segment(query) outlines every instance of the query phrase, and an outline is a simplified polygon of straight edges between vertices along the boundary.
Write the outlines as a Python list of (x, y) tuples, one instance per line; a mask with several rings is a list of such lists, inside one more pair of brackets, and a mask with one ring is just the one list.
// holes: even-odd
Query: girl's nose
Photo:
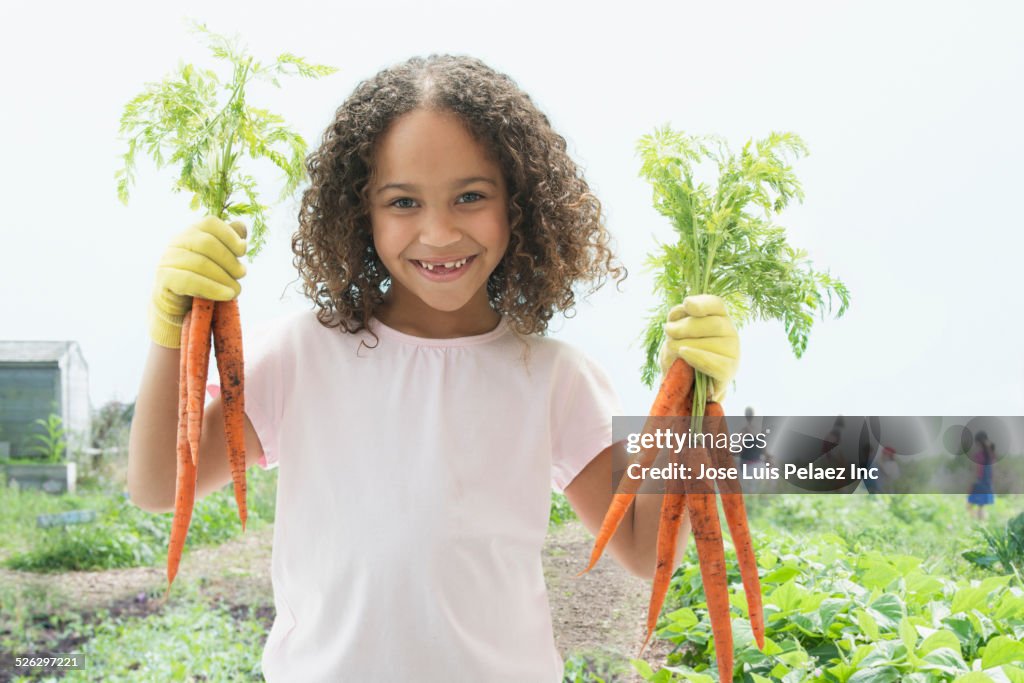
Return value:
[(442, 248), (460, 241), (462, 236), (460, 230), (454, 225), (454, 217), (449, 211), (443, 210), (426, 211), (420, 233), (420, 242), (429, 247)]

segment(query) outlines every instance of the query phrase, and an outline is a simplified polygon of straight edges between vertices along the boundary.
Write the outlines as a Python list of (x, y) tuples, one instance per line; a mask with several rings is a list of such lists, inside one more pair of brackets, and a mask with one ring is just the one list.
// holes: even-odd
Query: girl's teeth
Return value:
[(458, 261), (441, 264), (431, 264), (426, 262), (420, 261), (421, 265), (428, 270), (433, 271), (435, 267), (440, 266), (449, 269), (453, 269), (462, 267), (468, 261), (468, 257)]

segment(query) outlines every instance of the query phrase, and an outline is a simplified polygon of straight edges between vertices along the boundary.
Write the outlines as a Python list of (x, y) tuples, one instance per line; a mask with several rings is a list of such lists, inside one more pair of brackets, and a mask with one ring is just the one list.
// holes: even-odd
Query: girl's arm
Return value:
[[(178, 397), (180, 349), (165, 348), (155, 343), (151, 345), (137, 399), (130, 432), (127, 483), (131, 501), (140, 508), (152, 512), (168, 512), (174, 510), (177, 461), (176, 447), (178, 415)], [(231, 473), (227, 458), (222, 401), (218, 398), (210, 402), (204, 410), (195, 498), (199, 499), (231, 482)], [(253, 465), (263, 453), (261, 444), (251, 423), (246, 416), (245, 426), (246, 467)]]
[[(657, 561), (656, 553), (658, 529), (663, 496), (644, 492), (654, 485), (652, 479), (644, 482), (620, 525), (607, 546), (609, 552), (621, 566), (634, 575), (645, 580), (653, 580)], [(565, 495), (579, 518), (590, 532), (596, 536), (612, 499), (612, 465), (615, 449), (622, 449), (622, 444), (613, 444), (604, 450), (585, 467), (565, 489)], [(680, 528), (674, 563), (678, 564), (686, 550), (686, 543), (690, 533), (689, 517), (684, 515)]]
[[(177, 464), (177, 436), (179, 383), (183, 319), (196, 296), (219, 301), (226, 301), (238, 296), (241, 290), (238, 280), (245, 275), (245, 267), (238, 259), (246, 253), (246, 227), (240, 222), (228, 223), (209, 215), (173, 238), (158, 263), (155, 286), (149, 308), (148, 325), (152, 341), (135, 407), (130, 434), (127, 484), (132, 503), (150, 512), (170, 511), (174, 508)], [(196, 495), (199, 499), (231, 480), (227, 462), (221, 402), (217, 398), (205, 409), (199, 451)], [(246, 465), (251, 465), (263, 453), (255, 432), (247, 417), (245, 421)]]

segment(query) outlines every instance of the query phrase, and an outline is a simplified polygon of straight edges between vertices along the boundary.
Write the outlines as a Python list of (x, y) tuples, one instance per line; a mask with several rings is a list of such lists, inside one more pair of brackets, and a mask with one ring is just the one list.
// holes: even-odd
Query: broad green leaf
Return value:
[(847, 679), (847, 683), (891, 683), (899, 680), (900, 673), (897, 668), (890, 666), (884, 666), (880, 667), (871, 667), (859, 670)]
[(858, 608), (855, 612), (857, 623), (863, 633), (871, 640), (877, 640), (881, 637), (877, 622), (873, 616), (868, 611)]
[(959, 655), (961, 652), (961, 643), (957, 636), (948, 631), (936, 631), (923, 640), (918, 649), (918, 653), (923, 656), (939, 648), (947, 648), (953, 650)]
[(963, 587), (954, 594), (950, 607), (952, 613), (964, 612), (983, 607), (987, 604), (988, 595), (992, 590), (983, 585), (978, 585), (971, 587)]
[(670, 623), (677, 628), (685, 631), (699, 623), (699, 620), (693, 610), (689, 608), (682, 608), (669, 613), (666, 617)]
[(958, 614), (946, 617), (942, 621), (950, 630), (954, 634), (958, 637), (964, 647), (972, 648), (980, 637), (973, 624), (962, 612)]
[(818, 610), (822, 626), (826, 629), (831, 626), (836, 616), (848, 610), (852, 604), (848, 599), (829, 598), (822, 602)]
[(901, 642), (896, 640), (880, 640), (873, 643), (873, 649), (864, 658), (859, 661), (859, 668), (881, 667), (900, 664), (906, 659), (907, 653), (905, 648)]
[(1007, 664), (1002, 666), (1002, 671), (1010, 683), (1024, 683), (1024, 668), (1019, 667)]
[(644, 660), (631, 658), (630, 662), (634, 669), (646, 680), (650, 680), (654, 672), (648, 663)]
[(774, 590), (771, 594), (767, 596), (766, 601), (776, 605), (784, 614), (798, 609), (806, 591), (793, 580), (789, 580)]
[(1024, 620), (1024, 596), (1018, 596), (1008, 592), (1004, 592), (1000, 597), (996, 604), (996, 608), (992, 615), (996, 620), (1007, 620), (1011, 619)]
[(913, 593), (921, 600), (927, 600), (942, 593), (943, 587), (943, 582), (936, 577), (925, 574), (919, 571), (914, 571), (909, 573), (905, 577), (905, 585), (907, 593)]
[(915, 673), (903, 674), (901, 680), (902, 683), (939, 683), (943, 680), (934, 674), (921, 672), (913, 672)]
[(783, 584), (800, 575), (802, 571), (798, 568), (793, 566), (784, 565), (766, 574), (761, 580), (761, 584)]
[(756, 648), (756, 644), (749, 619), (743, 618), (735, 618), (731, 620), (734, 645), (734, 650), (740, 650), (746, 648)]
[(894, 581), (898, 579), (901, 575), (896, 568), (887, 563), (881, 561), (877, 561), (872, 563), (860, 576), (861, 583), (868, 588), (886, 589)]
[(984, 672), (976, 671), (965, 674), (954, 679), (952, 683), (995, 683), (993, 678)]
[(888, 558), (891, 563), (901, 576), (906, 576), (917, 570), (921, 563), (921, 558), (908, 555), (893, 555)]
[(996, 633), (996, 629), (990, 618), (978, 609), (975, 609), (967, 614), (967, 619), (970, 621), (976, 632), (980, 634), (982, 641), (987, 641), (990, 637)]
[(991, 592), (994, 590), (1001, 588), (1005, 588), (1013, 579), (1013, 575), (1003, 575), (1001, 576), (988, 577), (980, 582), (979, 587), (987, 592)]
[(809, 657), (806, 651), (801, 648), (781, 653), (777, 656), (780, 661), (791, 667), (795, 668), (800, 667), (808, 662)]
[(991, 553), (972, 550), (963, 552), (962, 551), (961, 556), (968, 561), (979, 566), (988, 568), (997, 566), (1000, 560), (999, 556)]
[(908, 653), (914, 653), (917, 640), (917, 633), (915, 628), (908, 618), (904, 617), (900, 622), (898, 628), (899, 635), (902, 642)]
[(888, 630), (895, 630), (899, 622), (905, 614), (905, 608), (901, 599), (896, 594), (883, 594), (871, 603), (868, 609), (878, 623), (880, 628)]
[(857, 670), (855, 666), (851, 664), (842, 663), (831, 667), (826, 670), (828, 674), (832, 676), (838, 683), (846, 683), (848, 680)]
[(764, 650), (765, 654), (773, 656), (778, 654), (784, 651), (783, 647), (769, 635), (765, 635), (765, 645)]
[(982, 668), (986, 669), (1017, 661), (1024, 661), (1024, 644), (1016, 640), (1000, 635), (991, 639), (981, 651), (982, 659)]
[(812, 637), (821, 636), (823, 632), (821, 625), (820, 615), (816, 612), (812, 612), (801, 614), (795, 614), (790, 617), (790, 622), (798, 627), (799, 630)]
[(968, 667), (961, 657), (958, 644), (956, 648), (946, 647), (941, 647), (934, 649), (922, 658), (922, 668), (938, 669), (947, 673), (955, 673), (968, 671)]
[[(778, 556), (768, 550), (767, 552), (762, 552), (757, 554), (757, 563), (761, 568), (768, 569), (772, 569), (778, 561)], [(766, 580), (761, 578), (762, 583)]]

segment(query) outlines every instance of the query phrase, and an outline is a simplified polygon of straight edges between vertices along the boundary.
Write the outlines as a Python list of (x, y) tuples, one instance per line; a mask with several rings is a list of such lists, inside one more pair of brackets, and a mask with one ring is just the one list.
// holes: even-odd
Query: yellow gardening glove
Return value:
[(154, 289), (148, 317), (150, 334), (156, 344), (169, 348), (179, 348), (182, 322), (185, 314), (191, 307), (192, 297), (199, 297), (217, 301), (228, 301), (238, 296), (241, 289), (238, 280), (245, 275), (246, 269), (239, 259), (246, 251), (246, 226), (238, 221), (229, 224), (213, 216), (208, 216), (178, 235), (173, 239), (158, 264)]
[(722, 402), (727, 386), (737, 373), (739, 358), (739, 340), (735, 326), (727, 314), (723, 300), (717, 296), (704, 294), (687, 297), (683, 302), (671, 309), (664, 327), (667, 338), (660, 351), (660, 363), (663, 375), (667, 373), (676, 358), (681, 358), (696, 370), (708, 376), (711, 380), (710, 393), (712, 401)]

